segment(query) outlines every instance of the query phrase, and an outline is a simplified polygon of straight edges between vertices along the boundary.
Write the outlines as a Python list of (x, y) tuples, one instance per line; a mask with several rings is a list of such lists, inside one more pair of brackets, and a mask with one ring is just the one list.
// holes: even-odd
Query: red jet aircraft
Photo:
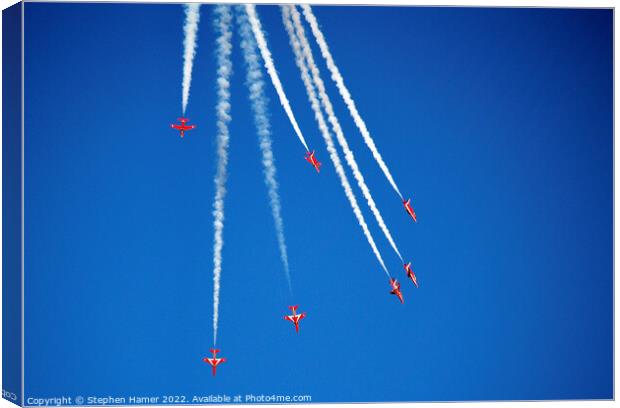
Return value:
[(213, 354), (213, 358), (209, 358), (207, 357), (203, 358), (203, 361), (211, 365), (212, 367), (212, 373), (214, 377), (216, 374), (216, 369), (219, 364), (226, 362), (226, 358), (217, 358), (217, 353), (221, 351), (217, 349), (210, 349), (210, 350)]
[(417, 223), (417, 217), (415, 212), (410, 203), (411, 199), (407, 199), (409, 200), (403, 201), (403, 204), (407, 213), (411, 216), (416, 223)]
[(410, 262), (404, 265), (405, 272), (406, 270), (407, 275), (412, 281), (416, 287), (417, 289), (418, 287), (417, 278), (414, 272), (411, 267), (411, 262)]
[(180, 135), (183, 139), (185, 131), (188, 131), (193, 129), (197, 126), (195, 125), (189, 125), (185, 124), (190, 120), (186, 118), (178, 118), (177, 120), (182, 123), (180, 125), (178, 124), (170, 124), (171, 128), (175, 129), (180, 131)]
[(320, 169), (321, 163), (317, 161), (317, 160), (314, 155), (315, 155), (315, 151), (313, 149), (312, 153), (308, 152), (306, 154), (304, 158), (307, 161), (314, 166), (317, 172), (320, 172)]
[(306, 313), (297, 314), (296, 311), (298, 307), (297, 305), (293, 306), (289, 306), (293, 314), (291, 315), (284, 316), (284, 319), (294, 323), (297, 334), (299, 331), (299, 321), (304, 318), (306, 317)]
[(400, 287), (401, 286), (396, 279), (392, 278), (390, 280), (390, 284), (392, 288), (392, 289), (389, 294), (393, 294), (396, 295), (399, 299), (401, 303), (405, 303), (401, 292)]

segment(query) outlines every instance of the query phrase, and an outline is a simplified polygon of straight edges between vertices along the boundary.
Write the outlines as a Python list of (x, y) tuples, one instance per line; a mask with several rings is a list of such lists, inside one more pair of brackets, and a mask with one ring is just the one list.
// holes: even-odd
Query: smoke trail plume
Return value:
[(322, 112), (316, 92), (309, 73), (299, 41), (294, 32), (290, 17), (290, 8), (286, 6), (282, 6), (282, 11), (284, 23), (288, 33), (291, 44), (295, 54), (297, 64), (300, 70), (301, 76), (317, 122), (322, 135), (326, 143), (330, 158), (335, 166), (336, 172), (339, 177), (346, 196), (349, 201), (355, 215), (375, 255), (388, 277), (390, 276), (380, 253), (365, 221), (343, 167), (340, 158), (328, 129), (325, 119)]
[(249, 91), (249, 96), (254, 114), (254, 119), (259, 139), (265, 183), (268, 189), (269, 200), (275, 228), (282, 263), (290, 292), (292, 293), (292, 288), (283, 221), (281, 214), (281, 204), (278, 189), (275, 161), (272, 149), (271, 129), (268, 114), (268, 99), (264, 94), (265, 83), (263, 77), (256, 43), (247, 16), (242, 7), (238, 6), (237, 21), (239, 25), (239, 31), (241, 38), (241, 46), (247, 67), (246, 83)]
[[(282, 6), (283, 14), (286, 7), (290, 11), (289, 15), (291, 16), (295, 28), (296, 38), (300, 43), (305, 60), (310, 70), (314, 84), (317, 90), (323, 107), (328, 116), (329, 121), (340, 145), (344, 153), (346, 161), (352, 171), (355, 178), (377, 222), (388, 241), (402, 262), (403, 259), (389, 230), (373, 198), (355, 159), (354, 155), (347, 142), (328, 95), (319, 70), (314, 60), (310, 46), (303, 27), (299, 13), (293, 4), (289, 6)], [(289, 37), (293, 39), (294, 34), (287, 25), (287, 31), (289, 31)], [(290, 25), (290, 17), (287, 24)]]
[(255, 6), (252, 4), (247, 4), (245, 7), (249, 21), (266, 68), (279, 97), (281, 103), (298, 137), (308, 152), (309, 150), (307, 144), (294, 116), (291, 108), (279, 78), (263, 32), (262, 30), (260, 21), (256, 13)]
[(183, 58), (184, 62), (183, 67), (182, 94), (182, 108), (183, 114), (184, 116), (188, 102), (194, 57), (196, 52), (196, 40), (198, 29), (198, 25), (200, 17), (200, 4), (189, 4), (185, 6), (185, 12), (186, 16), (184, 26), (184, 49)]
[(309, 5), (301, 5), (304, 15), (312, 30), (314, 36), (324, 58), (333, 79), (348, 109), (366, 144), (371, 151), (373, 156), (386, 177), (393, 188), (402, 200), (403, 198), (387, 166), (379, 152), (362, 118), (358, 111), (350, 93), (344, 83), (343, 77), (335, 63), (325, 39), (318, 25), (318, 23)]
[(214, 181), (215, 187), (215, 196), (213, 205), (214, 227), (213, 262), (214, 266), (213, 273), (214, 285), (213, 308), (214, 312), (213, 317), (214, 345), (216, 345), (219, 313), (220, 279), (222, 267), (222, 260), (224, 217), (224, 199), (226, 195), (226, 187), (228, 156), (229, 136), (228, 125), (231, 119), (230, 112), (230, 78), (232, 71), (231, 53), (232, 49), (231, 12), (229, 6), (218, 5), (215, 9), (215, 28), (218, 35), (216, 48), (217, 70), (217, 103), (216, 107), (217, 145), (217, 169)]

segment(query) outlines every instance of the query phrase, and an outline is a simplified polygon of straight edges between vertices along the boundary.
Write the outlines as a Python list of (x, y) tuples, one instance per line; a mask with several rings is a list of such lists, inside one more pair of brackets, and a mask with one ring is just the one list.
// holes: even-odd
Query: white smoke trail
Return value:
[(271, 129), (268, 114), (268, 99), (264, 94), (264, 82), (256, 43), (246, 14), (240, 6), (237, 15), (237, 20), (241, 37), (241, 46), (247, 67), (246, 83), (249, 91), (249, 96), (254, 114), (254, 119), (259, 138), (259, 143), (262, 155), (262, 160), (265, 183), (268, 189), (269, 198), (281, 259), (290, 291), (292, 294), (292, 288), (284, 229), (284, 225), (281, 213), (281, 204), (278, 189), (275, 161), (272, 149)]
[(402, 200), (402, 195), (393, 178), (387, 166), (379, 152), (362, 118), (358, 111), (350, 93), (344, 83), (343, 77), (335, 63), (325, 39), (318, 25), (318, 23), (309, 5), (301, 5), (306, 19), (310, 25), (311, 29), (327, 65), (333, 79), (348, 109), (366, 144), (371, 151), (373, 156), (394, 190), (395, 190)]
[(329, 154), (340, 180), (346, 196), (349, 201), (355, 215), (375, 255), (388, 277), (391, 277), (365, 221), (343, 167), (340, 158), (328, 129), (325, 119), (321, 110), (318, 98), (310, 77), (306, 63), (299, 43), (290, 20), (290, 9), (283, 5), (282, 10), (284, 23), (288, 33), (290, 41), (296, 57), (296, 62), (299, 69), (317, 122), (322, 135), (326, 143)]
[(255, 6), (252, 4), (248, 4), (244, 6), (258, 46), (262, 56), (266, 68), (279, 97), (281, 103), (298, 137), (308, 152), (309, 150), (307, 144), (294, 116), (291, 108), (279, 78), (263, 32), (262, 30), (260, 21), (256, 13)]
[[(329, 121), (345, 156), (345, 160), (351, 169), (356, 180), (366, 200), (382, 231), (395, 252), (402, 262), (403, 259), (389, 230), (373, 198), (355, 159), (354, 155), (348, 144), (334, 110), (326, 90), (318, 68), (314, 60), (312, 53), (299, 13), (293, 4), (289, 6), (282, 6), (283, 14), (285, 9), (289, 9), (297, 36), (295, 37), (300, 43), (307, 64), (310, 69), (315, 86), (317, 90), (323, 107), (328, 116)], [(294, 34), (287, 25), (287, 31), (289, 31), (289, 37), (294, 36)], [(292, 22), (287, 18), (288, 26)]]
[(214, 225), (213, 272), (214, 285), (213, 308), (214, 312), (213, 317), (214, 345), (216, 345), (219, 314), (220, 280), (222, 265), (222, 260), (224, 217), (224, 200), (226, 193), (229, 135), (228, 125), (231, 119), (230, 112), (230, 77), (232, 73), (232, 64), (231, 60), (232, 46), (231, 37), (232, 39), (231, 23), (232, 15), (229, 6), (218, 5), (215, 9), (215, 28), (218, 34), (216, 51), (217, 65), (217, 97), (218, 101), (216, 106), (217, 146), (217, 153), (218, 157), (216, 175), (214, 180), (215, 188), (215, 196), (213, 206)]
[(200, 17), (200, 4), (187, 4), (185, 7), (185, 11), (186, 17), (184, 25), (184, 50), (183, 57), (184, 61), (183, 68), (182, 93), (182, 108), (183, 114), (184, 116), (188, 102), (194, 57), (196, 52), (196, 40), (198, 29), (198, 25)]

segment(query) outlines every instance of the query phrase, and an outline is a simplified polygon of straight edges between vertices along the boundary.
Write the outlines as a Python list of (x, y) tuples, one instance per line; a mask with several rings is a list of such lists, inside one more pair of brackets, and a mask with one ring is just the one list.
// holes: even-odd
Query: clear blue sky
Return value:
[[(235, 32), (230, 157), (218, 346), (227, 360), (214, 379), (203, 359), (212, 345), (212, 207), (215, 166), (215, 68), (212, 7), (203, 7), (188, 112), (197, 128), (182, 139), (168, 125), (181, 114), (182, 27), (184, 15), (181, 5), (58, 4), (26, 3), (26, 37), (26, 282), (25, 397), (69, 395), (99, 396), (275, 393), (312, 395), (314, 402), (512, 399), (612, 398), (612, 10), (318, 7), (314, 10), (351, 92), (403, 194), (413, 196), (419, 223), (413, 224), (365, 146), (314, 48), (337, 113), (374, 197), (404, 256), (412, 260), (421, 286), (416, 291), (365, 206), (364, 213), (391, 273), (402, 281), (405, 305), (398, 304), (347, 203), (310, 109), (277, 7), (258, 7), (278, 71), (306, 139), (324, 165), (319, 176), (303, 159), (304, 151), (277, 100), (272, 85), (267, 85), (294, 294), (288, 296), (261, 170), (260, 154), (245, 86), (243, 61)], [(294, 302), (308, 313), (298, 336), (282, 317)]]

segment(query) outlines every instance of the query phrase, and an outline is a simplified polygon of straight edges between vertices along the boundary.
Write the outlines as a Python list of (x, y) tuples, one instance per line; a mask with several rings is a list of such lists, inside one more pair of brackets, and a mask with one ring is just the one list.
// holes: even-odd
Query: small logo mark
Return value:
[(2, 397), (10, 400), (15, 401), (17, 400), (17, 395), (14, 393), (4, 390), (2, 390)]

